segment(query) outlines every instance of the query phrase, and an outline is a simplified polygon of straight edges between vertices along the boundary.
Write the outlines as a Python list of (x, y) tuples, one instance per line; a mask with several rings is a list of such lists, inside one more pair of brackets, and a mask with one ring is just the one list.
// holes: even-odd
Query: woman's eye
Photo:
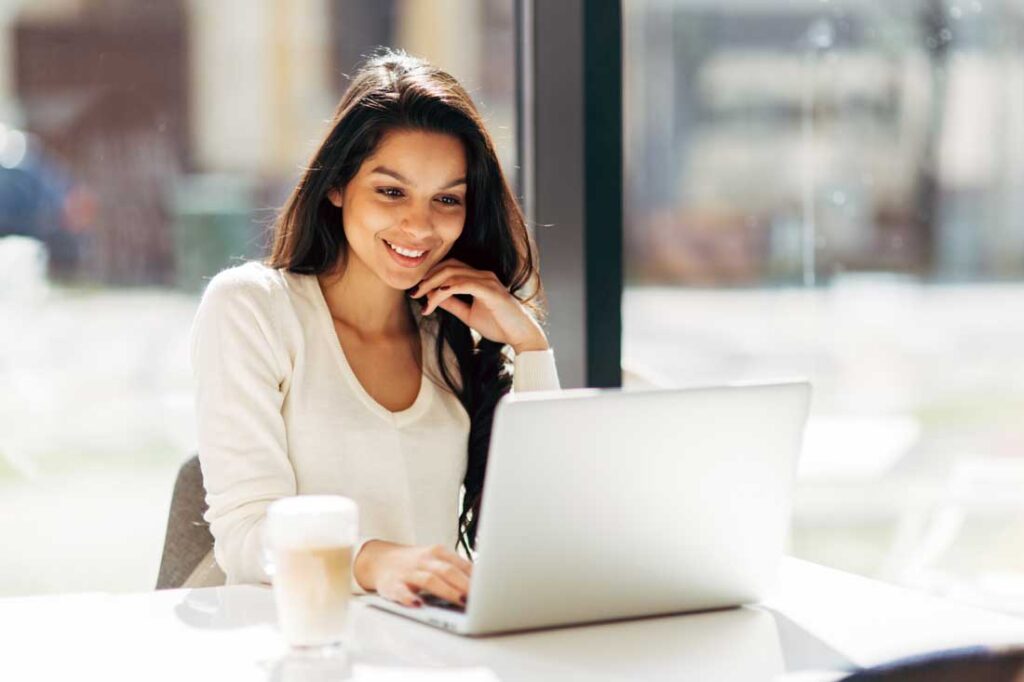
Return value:
[[(398, 188), (390, 187), (377, 188), (376, 192), (384, 196), (389, 199), (398, 199), (404, 196), (404, 192)], [(447, 207), (456, 206), (461, 204), (460, 198), (453, 196), (447, 195), (440, 197), (440, 201)]]

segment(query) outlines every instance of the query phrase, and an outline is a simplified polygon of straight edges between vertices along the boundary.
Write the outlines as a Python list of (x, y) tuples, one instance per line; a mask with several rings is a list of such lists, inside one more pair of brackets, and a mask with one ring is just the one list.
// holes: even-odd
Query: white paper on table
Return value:
[(384, 667), (360, 664), (354, 664), (352, 682), (499, 682), (499, 678), (490, 669), (481, 667), (461, 668), (421, 668), (399, 667)]

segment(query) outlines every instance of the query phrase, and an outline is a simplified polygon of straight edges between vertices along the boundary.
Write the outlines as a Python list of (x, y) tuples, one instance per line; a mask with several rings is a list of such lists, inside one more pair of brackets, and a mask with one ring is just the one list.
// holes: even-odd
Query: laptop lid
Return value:
[(495, 411), (469, 608), (469, 630), (475, 634), (725, 607), (756, 601), (774, 577), (788, 531), (792, 488), (811, 394), (808, 382), (657, 390), (584, 389), (510, 394), (502, 398)]

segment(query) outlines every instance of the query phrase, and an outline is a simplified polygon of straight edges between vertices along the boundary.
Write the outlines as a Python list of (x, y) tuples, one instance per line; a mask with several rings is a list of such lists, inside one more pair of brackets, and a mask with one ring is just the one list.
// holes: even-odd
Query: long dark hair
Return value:
[[(333, 270), (346, 249), (341, 210), (326, 199), (328, 190), (346, 185), (389, 130), (409, 129), (450, 134), (460, 139), (467, 154), (466, 226), (448, 254), (474, 268), (493, 272), (539, 321), (543, 316), (543, 291), (532, 245), (523, 214), (503, 174), (492, 141), (471, 98), (455, 78), (427, 62), (399, 50), (379, 49), (360, 66), (335, 111), (328, 135), (314, 154), (275, 222), (272, 252), (266, 264), (300, 274), (320, 274)], [(477, 340), (466, 325), (442, 308), (436, 308), (437, 330), (435, 354), (445, 385), (457, 396), (470, 417), (467, 466), (457, 542), (471, 555), (475, 547), (492, 421), (496, 402), (510, 390), (512, 381), (506, 345), (483, 338)], [(459, 377), (453, 376), (445, 359), (445, 343), (457, 359)]]

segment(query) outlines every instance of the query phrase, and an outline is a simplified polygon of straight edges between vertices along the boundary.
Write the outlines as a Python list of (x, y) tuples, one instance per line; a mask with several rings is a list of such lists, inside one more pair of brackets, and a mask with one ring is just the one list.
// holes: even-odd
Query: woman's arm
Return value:
[[(429, 315), (438, 307), (446, 310), (485, 338), (508, 344), (514, 352), (513, 391), (556, 390), (560, 388), (553, 353), (542, 327), (525, 305), (509, 291), (493, 272), (475, 269), (456, 259), (448, 258), (434, 265), (410, 294), (414, 299), (426, 296), (422, 314)], [(466, 294), (472, 297), (472, 304), (456, 298), (457, 294)]]
[(520, 392), (542, 390), (560, 390), (560, 383), (557, 372), (553, 349), (548, 348), (543, 350), (537, 350), (523, 351), (515, 354), (514, 359), (512, 392)]
[(287, 439), (281, 410), (284, 398), (282, 387), (287, 378), (288, 361), (274, 318), (272, 292), (253, 269), (243, 266), (219, 273), (208, 285), (196, 315), (191, 332), (191, 359), (196, 391), (195, 396), (200, 460), (209, 508), (205, 516), (215, 540), (214, 554), (230, 583), (269, 582), (262, 560), (262, 528), (267, 506), (276, 499), (297, 494), (295, 476), (287, 454)]

